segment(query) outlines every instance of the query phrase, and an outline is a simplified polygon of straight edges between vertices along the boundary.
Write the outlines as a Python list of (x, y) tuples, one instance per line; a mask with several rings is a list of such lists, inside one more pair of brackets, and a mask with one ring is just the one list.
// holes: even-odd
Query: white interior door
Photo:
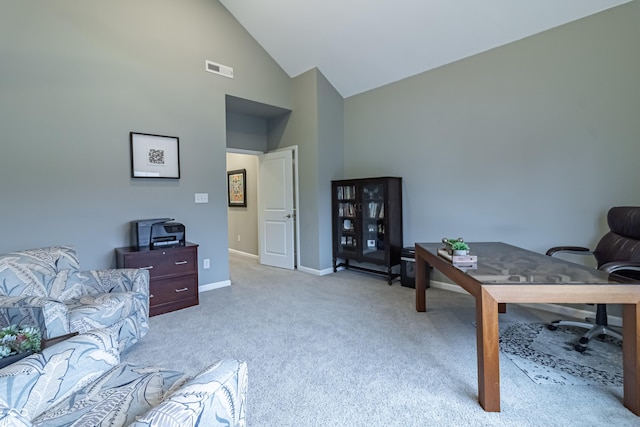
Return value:
[(270, 153), (259, 156), (258, 229), (259, 258), (261, 264), (290, 269), (294, 269), (294, 226), (295, 222), (294, 207), (293, 162), (293, 150), (289, 149)]

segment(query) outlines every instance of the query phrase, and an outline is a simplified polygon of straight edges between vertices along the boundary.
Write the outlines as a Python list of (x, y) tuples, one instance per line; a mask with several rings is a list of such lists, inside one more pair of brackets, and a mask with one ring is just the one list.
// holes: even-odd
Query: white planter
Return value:
[(453, 255), (456, 256), (464, 256), (468, 255), (468, 250), (453, 250)]

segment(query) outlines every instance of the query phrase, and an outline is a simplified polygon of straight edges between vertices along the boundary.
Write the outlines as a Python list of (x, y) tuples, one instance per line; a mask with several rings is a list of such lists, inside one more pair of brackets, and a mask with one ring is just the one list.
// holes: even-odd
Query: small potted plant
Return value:
[(40, 351), (41, 347), (41, 334), (38, 328), (30, 326), (22, 326), (13, 325), (0, 329), (0, 368), (14, 362), (35, 352)]
[[(442, 241), (445, 245), (448, 253), (450, 255), (467, 255), (469, 249), (468, 245), (464, 242), (462, 238), (456, 238), (458, 239), (450, 238), (443, 238)], [(454, 254), (454, 250), (465, 251), (468, 251), (464, 253), (456, 253)], [(453, 245), (457, 245), (458, 249), (454, 249)]]
[(468, 244), (462, 241), (456, 241), (452, 243), (451, 248), (453, 252), (452, 254), (458, 256), (463, 256), (468, 255), (469, 248)]

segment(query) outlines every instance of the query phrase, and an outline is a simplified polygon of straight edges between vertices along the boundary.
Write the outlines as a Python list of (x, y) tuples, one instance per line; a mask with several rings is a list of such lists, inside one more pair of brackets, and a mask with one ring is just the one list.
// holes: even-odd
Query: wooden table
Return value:
[(584, 266), (498, 242), (469, 243), (472, 255), (477, 255), (477, 264), (471, 268), (457, 267), (437, 253), (443, 243), (419, 243), (415, 244), (416, 278), (416, 311), (426, 312), (426, 290), (430, 279), (429, 266), (437, 269), (472, 295), (476, 302), (478, 385), (478, 401), (485, 411), (500, 412), (500, 404), (498, 305), (508, 303), (614, 303), (623, 305), (623, 353), (624, 405), (636, 415), (640, 415), (640, 283)]

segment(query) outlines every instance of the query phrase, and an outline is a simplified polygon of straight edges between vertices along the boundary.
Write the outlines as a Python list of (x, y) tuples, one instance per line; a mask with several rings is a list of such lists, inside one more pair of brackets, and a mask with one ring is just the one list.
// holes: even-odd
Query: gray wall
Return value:
[(594, 245), (606, 228), (605, 213), (613, 205), (640, 205), (640, 115), (640, 2), (633, 2), (599, 14), (345, 100), (345, 169), (347, 177), (396, 175), (404, 177), (404, 244), (461, 236), (470, 241), (507, 241), (539, 252), (558, 244)]
[[(233, 153), (227, 153), (227, 171), (243, 169), (246, 169), (246, 175), (247, 207), (228, 207), (228, 247), (235, 250), (249, 254), (258, 255), (258, 220), (257, 197), (258, 169), (258, 156), (245, 154)], [(240, 235), (240, 241), (237, 240)]]
[[(226, 177), (226, 95), (293, 110), (292, 114), (267, 120), (268, 149), (299, 145), (301, 265), (318, 270), (327, 269), (331, 255), (328, 185), (331, 179), (383, 175), (403, 175), (405, 243), (461, 235), (469, 240), (505, 240), (537, 251), (558, 243), (593, 244), (604, 230), (604, 214), (610, 205), (640, 203), (637, 166), (640, 150), (640, 84), (639, 6), (638, 1), (343, 101), (322, 75), (315, 69), (291, 80), (218, 2), (212, 0), (61, 1), (47, 2), (0, 0), (0, 55), (0, 124), (3, 153), (0, 160), (1, 217), (7, 225), (0, 241), (0, 252), (61, 243), (75, 244), (86, 269), (114, 265), (113, 247), (126, 245), (129, 220), (168, 215), (186, 224), (188, 238), (200, 244), (200, 259), (211, 258), (212, 269), (199, 271), (201, 284), (228, 280)], [(181, 180), (130, 179), (128, 133), (132, 130), (180, 137)], [(234, 80), (204, 72), (205, 58), (234, 67)], [(193, 204), (195, 192), (209, 192), (209, 204)]]
[[(225, 94), (288, 108), (292, 81), (217, 1), (206, 0), (70, 1), (41, 2), (1, 0), (0, 5), (0, 54), (3, 60), (0, 75), (0, 122), (2, 151), (0, 169), (1, 217), (5, 226), (0, 243), (0, 252), (57, 244), (75, 244), (84, 268), (101, 268), (115, 265), (114, 248), (128, 244), (128, 221), (141, 218), (169, 216), (186, 224), (187, 238), (200, 244), (199, 259), (211, 258), (211, 270), (200, 270), (200, 284), (212, 283), (229, 279), (227, 232)], [(178, 180), (130, 179), (129, 135), (130, 130), (180, 137), (180, 162), (182, 177)], [(235, 68), (234, 80), (204, 72), (206, 58)], [(209, 204), (193, 204), (196, 191), (209, 193)]]
[(344, 100), (328, 81), (322, 73), (318, 72), (317, 80), (318, 102), (318, 171), (318, 209), (316, 216), (319, 226), (318, 248), (319, 252), (318, 268), (322, 270), (332, 267), (331, 181), (343, 177), (344, 169)]
[(316, 220), (318, 207), (317, 187), (318, 189), (317, 176), (318, 172), (317, 155), (318, 148), (317, 123), (317, 92), (315, 84), (316, 70), (314, 69), (292, 79), (292, 109), (291, 120), (284, 130), (283, 138), (279, 141), (269, 141), (269, 150), (297, 145), (298, 149), (299, 207), (297, 213), (297, 220), (299, 225), (301, 245), (305, 249), (300, 252), (300, 265), (318, 269), (318, 224)]
[(227, 137), (227, 147), (232, 148), (246, 150), (265, 152), (267, 151), (267, 120), (262, 118), (254, 117), (249, 115), (234, 113), (227, 111), (226, 115)]
[(317, 68), (293, 78), (292, 97), (293, 113), (281, 139), (274, 145), (270, 140), (270, 149), (296, 145), (300, 148), (298, 167), (300, 208), (298, 214), (301, 244), (301, 265), (318, 271), (328, 270), (331, 266), (332, 253), (331, 246), (331, 203), (330, 192), (331, 180), (341, 178), (343, 171), (344, 124), (343, 99)]

